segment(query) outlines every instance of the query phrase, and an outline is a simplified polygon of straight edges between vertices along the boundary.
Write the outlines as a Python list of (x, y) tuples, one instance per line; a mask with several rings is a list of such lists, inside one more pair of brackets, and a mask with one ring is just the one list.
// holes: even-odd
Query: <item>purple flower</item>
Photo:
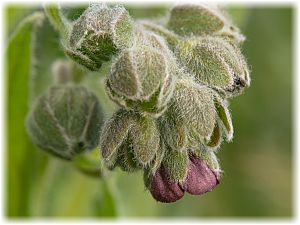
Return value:
[(183, 197), (185, 191), (191, 194), (196, 195), (201, 195), (212, 190), (219, 182), (220, 177), (219, 173), (209, 168), (207, 164), (203, 159), (193, 156), (189, 156), (188, 170), (187, 175), (184, 181), (180, 183), (181, 182), (170, 180), (169, 176), (163, 166), (159, 168), (151, 179), (150, 188), (149, 188), (152, 195), (157, 201), (168, 203), (177, 201)]
[(212, 190), (219, 182), (220, 176), (219, 178), (219, 173), (212, 170), (211, 170), (203, 159), (192, 156), (190, 156), (188, 173), (186, 178), (182, 185), (183, 189), (189, 193), (195, 195), (199, 195), (212, 191)]
[(184, 191), (179, 184), (179, 183), (170, 179), (164, 169), (162, 165), (156, 172), (152, 178), (150, 186), (150, 191), (153, 197), (158, 201), (167, 203), (174, 202), (178, 200), (183, 197), (184, 193)]

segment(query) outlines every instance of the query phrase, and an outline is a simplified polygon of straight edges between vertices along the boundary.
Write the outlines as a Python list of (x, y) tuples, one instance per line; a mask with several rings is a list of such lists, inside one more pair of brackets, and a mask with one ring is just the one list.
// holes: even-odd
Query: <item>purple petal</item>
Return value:
[(182, 186), (184, 190), (191, 194), (196, 195), (200, 195), (210, 191), (219, 183), (219, 174), (211, 170), (203, 159), (192, 156), (190, 158), (189, 164), (189, 168), (187, 177)]
[(158, 201), (167, 203), (176, 201), (183, 197), (184, 193), (184, 190), (182, 190), (178, 183), (178, 182), (170, 180), (162, 166), (156, 172), (152, 179), (150, 189), (150, 191), (153, 197)]

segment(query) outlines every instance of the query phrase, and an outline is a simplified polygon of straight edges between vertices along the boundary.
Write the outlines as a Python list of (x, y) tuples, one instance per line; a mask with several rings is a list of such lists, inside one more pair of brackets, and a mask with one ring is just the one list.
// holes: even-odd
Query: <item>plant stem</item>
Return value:
[(68, 39), (71, 27), (71, 25), (69, 21), (62, 15), (60, 8), (58, 4), (46, 4), (44, 8), (45, 12), (51, 23), (55, 28), (57, 30), (60, 32), (63, 38), (63, 40), (65, 43)]

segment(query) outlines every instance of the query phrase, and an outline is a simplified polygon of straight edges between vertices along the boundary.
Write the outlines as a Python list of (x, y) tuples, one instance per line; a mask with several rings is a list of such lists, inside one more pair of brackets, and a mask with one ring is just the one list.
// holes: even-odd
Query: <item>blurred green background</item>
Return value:
[[(40, 11), (40, 6), (5, 5), (6, 27), (6, 96), (6, 126), (7, 130), (5, 207), (8, 218), (28, 217), (149, 217), (153, 218), (168, 217), (187, 217), (192, 218), (215, 217), (290, 217), (294, 215), (293, 188), (294, 184), (293, 163), (293, 128), (291, 124), (293, 115), (292, 103), (293, 92), (292, 81), (293, 77), (294, 35), (293, 25), (295, 10), (292, 6), (246, 6), (227, 6), (233, 17), (247, 38), (242, 50), (251, 68), (252, 85), (244, 94), (230, 101), (235, 131), (233, 143), (224, 143), (218, 154), (222, 168), (225, 172), (222, 182), (213, 192), (200, 196), (185, 195), (183, 199), (172, 204), (157, 203), (143, 187), (142, 173), (127, 174), (118, 170), (101, 178), (90, 177), (77, 170), (72, 163), (63, 161), (52, 157), (34, 147), (28, 138), (24, 126), (24, 121), (30, 102), (50, 84), (50, 67), (54, 56), (65, 57), (59, 48), (57, 35), (45, 21), (39, 28), (41, 32), (35, 36), (31, 32), (33, 27), (30, 23), (21, 31), (22, 35), (11, 37), (17, 26), (24, 17), (35, 11)], [(135, 17), (154, 17), (164, 15), (168, 10), (168, 6), (140, 6), (128, 5), (129, 12)], [(82, 10), (73, 10), (69, 7), (65, 7), (65, 13), (72, 19), (76, 18)], [(101, 99), (109, 105), (108, 117), (112, 109), (102, 91), (94, 84), (94, 88)], [(96, 83), (90, 80), (86, 84)], [(41, 43), (33, 43), (41, 39)]]

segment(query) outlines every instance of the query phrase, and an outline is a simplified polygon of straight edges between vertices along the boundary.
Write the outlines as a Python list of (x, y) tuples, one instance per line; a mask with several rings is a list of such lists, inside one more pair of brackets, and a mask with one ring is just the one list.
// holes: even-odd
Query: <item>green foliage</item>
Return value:
[[(32, 32), (36, 24), (44, 19), (44, 15), (40, 13), (36, 13), (23, 20), (9, 40), (5, 55), (7, 68), (6, 72), (8, 81), (7, 99), (8, 105), (7, 112), (8, 146), (7, 159), (9, 163), (8, 174), (7, 179), (8, 199), (7, 215), (14, 217), (17, 216), (28, 216), (30, 215), (28, 203), (32, 186), (30, 185), (31, 181), (30, 177), (35, 174), (31, 170), (32, 160), (31, 156), (34, 156), (32, 143), (28, 138), (24, 126), (24, 122), (28, 109), (28, 104), (29, 90), (27, 84), (29, 79), (31, 42)], [(20, 185), (24, 187), (23, 189), (19, 189)], [(23, 176), (18, 176), (20, 172)]]

